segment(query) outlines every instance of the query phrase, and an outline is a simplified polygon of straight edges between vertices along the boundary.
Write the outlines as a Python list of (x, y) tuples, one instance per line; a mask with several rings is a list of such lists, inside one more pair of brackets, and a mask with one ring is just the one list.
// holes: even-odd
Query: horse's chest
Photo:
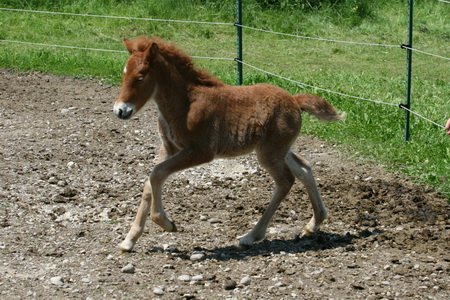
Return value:
[(159, 126), (160, 134), (162, 138), (168, 141), (175, 146), (180, 149), (183, 148), (184, 143), (183, 142), (183, 138), (178, 129), (169, 122), (162, 116), (160, 116), (159, 121)]

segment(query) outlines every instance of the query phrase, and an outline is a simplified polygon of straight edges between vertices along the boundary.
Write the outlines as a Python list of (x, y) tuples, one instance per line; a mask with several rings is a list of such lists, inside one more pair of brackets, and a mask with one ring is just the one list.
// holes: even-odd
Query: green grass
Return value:
[[(304, 90), (288, 82), (244, 67), (245, 84), (268, 81), (294, 92), (319, 93), (348, 114), (344, 123), (324, 124), (307, 117), (303, 128), (304, 132), (337, 144), (357, 157), (372, 160), (392, 170), (399, 170), (417, 181), (430, 184), (450, 198), (450, 138), (444, 135), (442, 130), (416, 117), (412, 117), (412, 142), (403, 142), (404, 111), (392, 106), (373, 104), (311, 89)], [(280, 36), (244, 29), (244, 61), (269, 71), (315, 86), (353, 95), (396, 104), (404, 102), (405, 88), (405, 52), (400, 47), (392, 48), (357, 46)], [(235, 28), (231, 26), (219, 26), (48, 15), (0, 11), (0, 39), (118, 50), (123, 50), (121, 39), (144, 34), (157, 35), (175, 42), (192, 55), (234, 58), (235, 54)], [(399, 45), (407, 40), (407, 16), (406, 1), (319, 0), (244, 0), (244, 23), (249, 26), (301, 35)], [(6, 7), (123, 16), (234, 22), (234, 1), (204, 0), (126, 1), (83, 0), (69, 1), (0, 1), (0, 7)], [(56, 74), (101, 78), (109, 83), (118, 84), (127, 54), (52, 48), (0, 42), (0, 67), (24, 71), (35, 70)], [(416, 53), (413, 57), (413, 110), (441, 124), (450, 116), (450, 62)], [(435, 1), (417, 1), (415, 5), (414, 47), (448, 57), (448, 44), (450, 40), (449, 5)], [(234, 62), (197, 59), (197, 63), (230, 84), (235, 84), (235, 66)]]

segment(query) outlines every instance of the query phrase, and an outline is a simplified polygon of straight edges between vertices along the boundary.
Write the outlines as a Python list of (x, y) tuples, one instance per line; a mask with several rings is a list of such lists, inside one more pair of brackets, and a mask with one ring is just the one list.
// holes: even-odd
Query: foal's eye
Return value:
[(139, 83), (143, 82), (144, 78), (144, 76), (140, 76), (136, 78), (136, 82)]

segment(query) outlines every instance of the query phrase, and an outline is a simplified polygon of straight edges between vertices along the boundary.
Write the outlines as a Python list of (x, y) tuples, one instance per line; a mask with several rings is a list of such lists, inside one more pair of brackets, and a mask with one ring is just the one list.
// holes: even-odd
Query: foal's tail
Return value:
[(338, 113), (334, 107), (329, 103), (320, 97), (318, 96), (307, 94), (297, 94), (292, 96), (302, 110), (307, 112), (313, 115), (319, 119), (325, 121), (336, 121), (345, 119), (345, 113)]

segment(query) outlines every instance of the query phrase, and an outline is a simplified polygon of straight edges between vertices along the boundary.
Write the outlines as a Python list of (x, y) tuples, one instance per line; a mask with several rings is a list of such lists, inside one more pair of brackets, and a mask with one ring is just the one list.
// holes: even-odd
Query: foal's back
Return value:
[(188, 115), (188, 127), (191, 132), (201, 132), (203, 137), (208, 138), (211, 149), (218, 156), (233, 156), (243, 154), (251, 151), (263, 143), (276, 143), (280, 146), (291, 144), (299, 132), (301, 121), (301, 109), (293, 96), (282, 89), (272, 85), (264, 84), (239, 87), (226, 85), (212, 88), (200, 87), (193, 89), (190, 95), (191, 106)]

